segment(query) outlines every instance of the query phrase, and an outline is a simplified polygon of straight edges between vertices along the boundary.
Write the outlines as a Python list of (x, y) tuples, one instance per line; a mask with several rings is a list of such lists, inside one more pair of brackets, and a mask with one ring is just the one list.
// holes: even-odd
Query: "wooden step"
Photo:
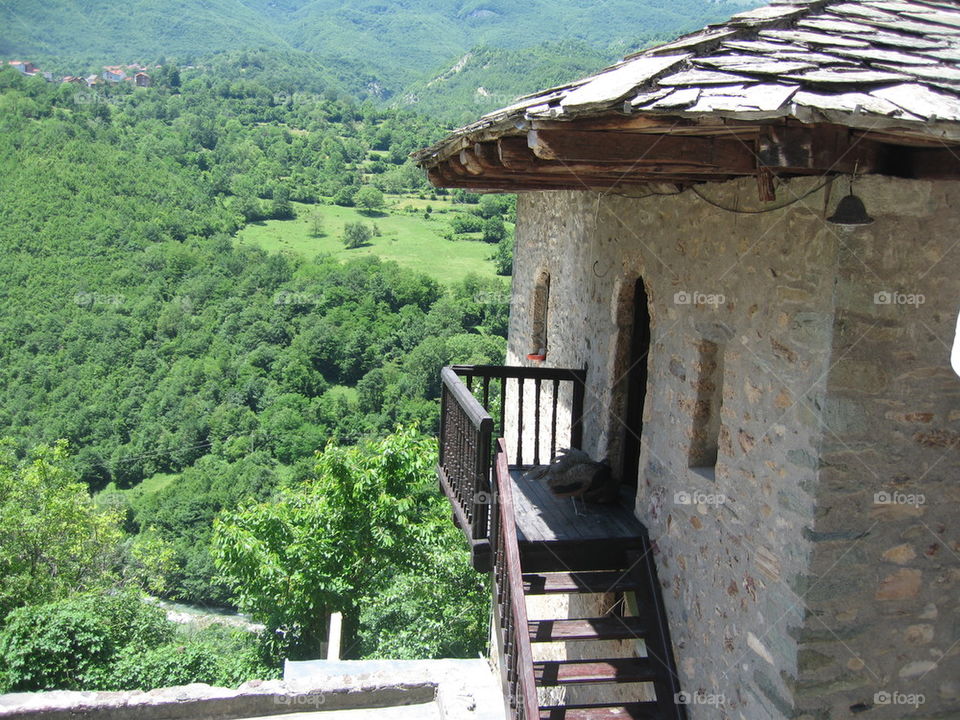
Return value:
[(567, 573), (563, 572), (532, 574), (523, 574), (524, 593), (530, 595), (554, 594), (594, 593), (623, 592), (633, 590), (636, 586), (634, 582), (626, 573), (618, 571), (602, 571), (598, 572), (577, 572)]
[(534, 662), (534, 675), (538, 686), (548, 686), (605, 683), (651, 682), (659, 677), (658, 671), (662, 666), (647, 658), (613, 658), (600, 660), (554, 661)]
[(576, 619), (538, 620), (528, 622), (531, 642), (561, 642), (577, 640), (603, 640), (642, 639), (649, 631), (649, 623), (644, 619), (636, 617), (625, 617), (614, 615), (609, 615), (604, 617)]
[(662, 715), (657, 715), (657, 702), (639, 702), (614, 705), (580, 705), (558, 706), (544, 706), (540, 708), (539, 720), (658, 720)]

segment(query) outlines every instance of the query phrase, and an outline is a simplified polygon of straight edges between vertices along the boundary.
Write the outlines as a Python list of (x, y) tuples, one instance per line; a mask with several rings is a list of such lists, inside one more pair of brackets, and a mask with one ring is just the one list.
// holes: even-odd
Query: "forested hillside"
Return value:
[[(600, 5), (563, 0), (517, 3), (506, 0), (457, 0), (386, 3), (370, 0), (345, 4), (328, 0), (179, 0), (163, 3), (147, 0), (119, 3), (114, 0), (87, 0), (83, 2), (11, 0), (0, 5), (0, 57), (23, 56), (59, 69), (62, 60), (83, 61), (94, 71), (103, 63), (154, 62), (161, 57), (184, 65), (205, 64), (218, 52), (266, 50), (274, 67), (299, 79), (308, 68), (315, 84), (320, 78), (330, 88), (397, 103), (424, 102), (423, 109), (459, 120), (478, 87), (487, 89), (494, 97), (472, 103), (475, 109), (488, 110), (520, 94), (594, 70), (629, 51), (721, 19), (741, 9), (760, 4), (758, 0), (675, 0), (671, 2), (610, 0)], [(435, 83), (424, 93), (424, 84), (453, 72), (468, 52), (480, 59), (460, 81), (472, 83), (468, 93), (454, 83)]]
[[(201, 72), (182, 80), (174, 69), (156, 74), (164, 83), (136, 91), (124, 86), (93, 91), (49, 83), (0, 70), (0, 240), (0, 415), (10, 486), (0, 485), (0, 597), (21, 597), (16, 546), (25, 528), (12, 492), (29, 470), (32, 447), (66, 441), (52, 465), (65, 480), (100, 492), (97, 503), (118, 523), (120, 544), (139, 543), (156, 562), (149, 588), (169, 597), (201, 603), (229, 604), (238, 595), (216, 578), (211, 545), (214, 517), (316, 478), (315, 453), (330, 443), (363, 445), (403, 424), (432, 432), (437, 417), (438, 369), (450, 361), (499, 362), (502, 358), (507, 313), (505, 281), (472, 277), (454, 283), (369, 257), (353, 260), (301, 252), (269, 252), (233, 237), (239, 229), (267, 222), (311, 225), (318, 242), (327, 236), (323, 218), (328, 209), (355, 212), (360, 227), (387, 226), (394, 214), (420, 223), (424, 233), (447, 227), (430, 242), (484, 246), (484, 222), (502, 222), (510, 203), (480, 204), (477, 197), (432, 196), (406, 154), (436, 135), (437, 129), (411, 115), (324, 97), (277, 95), (261, 85)], [(96, 577), (130, 577), (143, 555), (119, 550)], [(439, 502), (431, 480), (417, 508), (426, 523), (426, 504)], [(40, 592), (30, 603), (57, 599), (58, 593)], [(89, 588), (88, 569), (78, 576), (76, 588)], [(429, 547), (447, 553), (453, 546), (438, 540)], [(462, 556), (453, 556), (456, 567), (468, 568)]]

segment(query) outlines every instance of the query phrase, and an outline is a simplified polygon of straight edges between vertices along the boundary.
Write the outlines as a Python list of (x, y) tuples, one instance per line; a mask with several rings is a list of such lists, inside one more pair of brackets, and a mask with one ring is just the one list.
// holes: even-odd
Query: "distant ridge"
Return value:
[[(598, 68), (626, 52), (727, 17), (745, 7), (763, 3), (747, 0), (605, 0), (599, 5), (573, 0), (439, 0), (359, 0), (346, 4), (337, 0), (51, 0), (8, 0), (0, 5), (0, 58), (27, 57), (46, 62), (47, 58), (82, 59), (99, 65), (108, 62), (154, 62), (165, 57), (187, 65), (217, 52), (260, 49), (294, 58), (302, 50), (337, 71), (349, 91), (366, 95), (373, 76), (381, 99), (421, 93), (426, 83), (449, 69), (470, 50), (486, 47), (484, 66), (470, 65), (458, 82), (441, 84), (430, 91), (462, 103), (481, 87), (494, 94), (530, 91), (553, 79), (548, 73), (573, 75)], [(535, 78), (530, 73), (524, 58), (528, 56)]]

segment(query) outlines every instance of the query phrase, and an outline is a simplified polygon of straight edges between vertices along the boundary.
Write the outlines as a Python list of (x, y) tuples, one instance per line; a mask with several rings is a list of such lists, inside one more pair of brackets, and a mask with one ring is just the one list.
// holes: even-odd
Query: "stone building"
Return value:
[[(629, 57), (596, 75), (529, 96), (454, 133), (416, 156), (436, 186), (519, 193), (507, 365), (586, 369), (580, 445), (595, 458), (607, 457), (650, 537), (686, 714), (692, 718), (960, 718), (960, 380), (951, 368), (960, 294), (960, 5), (950, 0), (785, 0)], [(533, 427), (529, 421), (519, 431), (531, 453)], [(514, 408), (530, 387), (503, 401)]]

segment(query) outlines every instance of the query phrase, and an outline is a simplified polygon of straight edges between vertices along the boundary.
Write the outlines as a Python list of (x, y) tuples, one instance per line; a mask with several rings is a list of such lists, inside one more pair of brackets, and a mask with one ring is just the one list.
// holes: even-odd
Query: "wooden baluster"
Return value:
[(559, 397), (560, 381), (554, 378), (553, 383), (552, 405), (551, 426), (551, 448), (550, 457), (551, 463), (556, 454), (557, 426), (558, 395)]
[(583, 424), (583, 405), (585, 386), (586, 371), (576, 371), (574, 375), (573, 393), (571, 419), (571, 436), (570, 440), (571, 446), (578, 449), (582, 449)]
[(535, 402), (534, 411), (535, 415), (534, 422), (534, 452), (533, 465), (540, 465), (539, 447), (540, 449), (540, 430), (541, 420), (540, 416), (541, 392), (541, 378), (535, 378)]
[(522, 376), (518, 378), (518, 425), (517, 452), (516, 465), (523, 465), (523, 438), (524, 404), (524, 379)]
[(507, 415), (507, 378), (500, 378), (500, 427), (498, 428), (500, 432), (500, 437), (507, 437), (507, 427), (505, 423)]

